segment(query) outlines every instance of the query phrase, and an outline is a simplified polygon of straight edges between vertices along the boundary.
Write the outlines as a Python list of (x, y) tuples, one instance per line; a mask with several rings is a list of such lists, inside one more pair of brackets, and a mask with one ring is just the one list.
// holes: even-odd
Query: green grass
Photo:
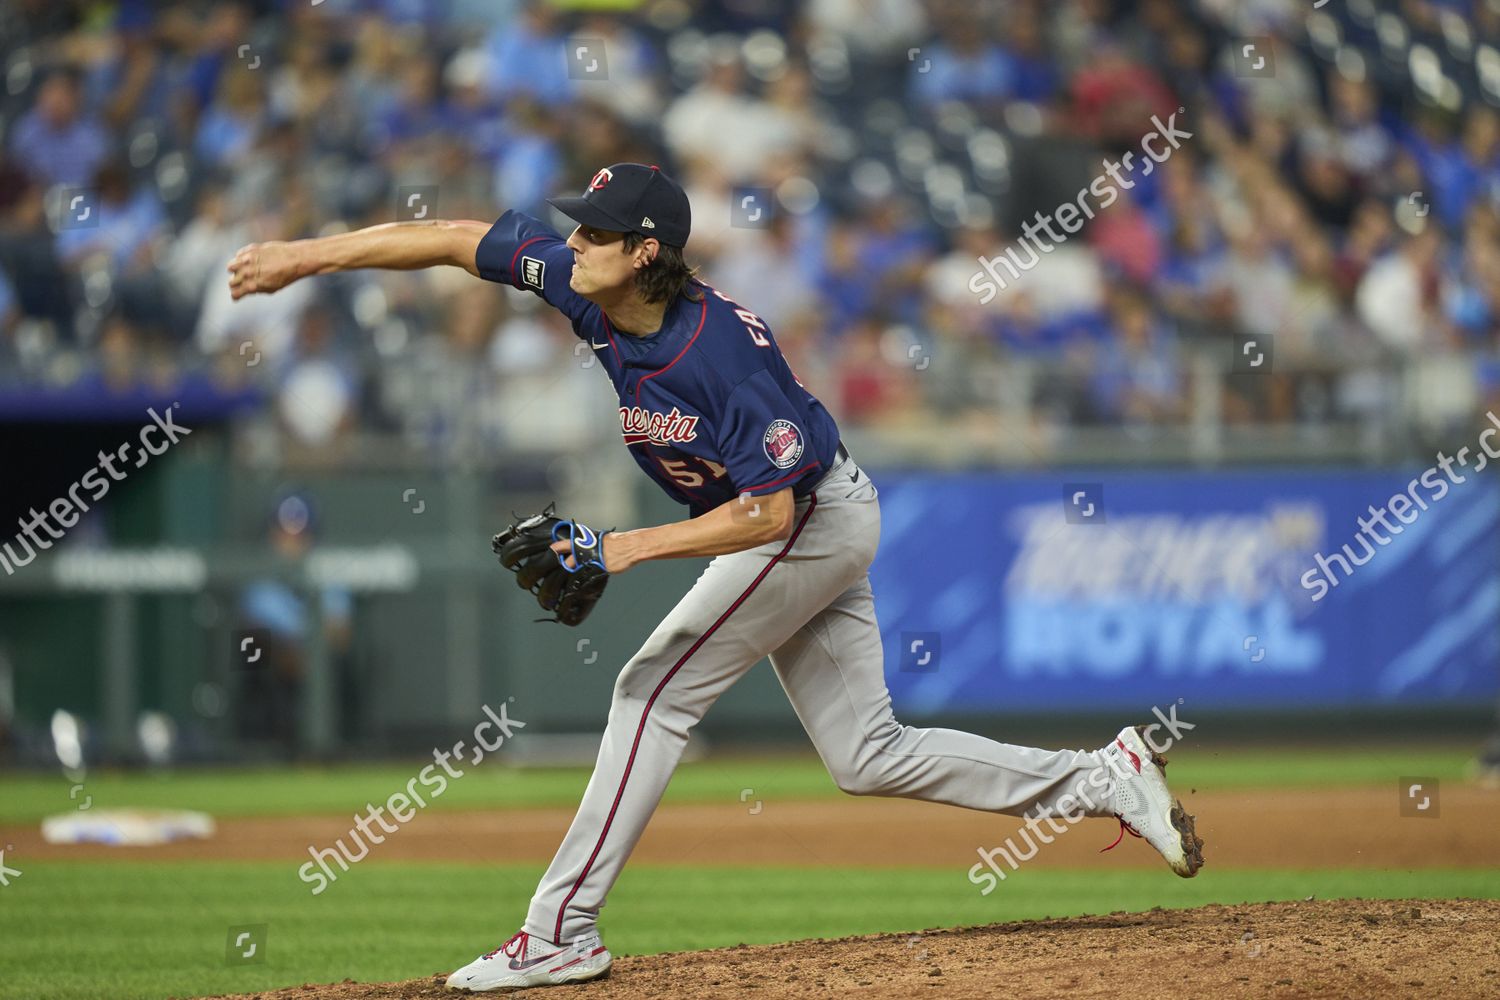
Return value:
[[(69, 800), (70, 785), (61, 777), (30, 775), (0, 779), (0, 822), (35, 822), (49, 814), (75, 809), (85, 793), (92, 797), (92, 808), (137, 807), (193, 808), (221, 817), (326, 814), (362, 810), (367, 802), (381, 802), (402, 788), (432, 760), (401, 763), (356, 764), (327, 767), (221, 768), (170, 772), (104, 771), (89, 774), (77, 800)], [(681, 802), (734, 802), (745, 787), (783, 800), (834, 797), (840, 794), (816, 757), (715, 759), (682, 765), (674, 777), (665, 800)], [(464, 762), (451, 765), (463, 775), (449, 780), (446, 791), (429, 802), (436, 809), (577, 806), (589, 778), (589, 768), (515, 768), (487, 760), (475, 768)]]
[[(352, 870), (315, 898), (287, 863), (36, 863), (0, 892), (0, 1000), (128, 1000), (257, 990), (306, 982), (402, 980), (448, 971), (498, 943), (518, 926), (542, 867), (383, 863), (372, 861)], [(985, 897), (958, 868), (897, 870), (682, 867), (637, 866), (627, 869), (600, 922), (608, 944), (619, 955), (878, 932), (896, 932), (1083, 913), (1300, 898), (1500, 897), (1500, 871), (1216, 872), (1186, 883), (1159, 872), (1094, 873), (1021, 869)], [(229, 966), (225, 961), (230, 926), (266, 924), (262, 964)]]
[[(88, 794), (95, 808), (130, 807), (194, 808), (220, 817), (347, 813), (390, 797), (431, 761), (415, 760), (408, 763), (361, 764), (332, 767), (185, 770), (161, 773), (104, 771), (90, 774), (76, 801), (69, 798), (71, 787), (60, 775), (23, 775), (0, 779), (0, 823), (35, 822), (52, 813), (71, 811)], [(1175, 787), (1212, 790), (1393, 784), (1400, 775), (1412, 775), (1461, 780), (1473, 748), (1392, 747), (1336, 749), (1195, 748), (1187, 741), (1172, 756), (1170, 775)], [(685, 803), (734, 802), (746, 788), (758, 798), (783, 800), (828, 798), (840, 795), (816, 756), (714, 758), (681, 766), (668, 789), (665, 801)], [(589, 777), (588, 768), (518, 769), (488, 761), (456, 778), (432, 805), (437, 809), (576, 806)]]
[[(315, 898), (290, 863), (29, 862), (11, 855), (6, 864), (24, 872), (0, 890), (0, 999), (148, 998), (251, 991), (306, 982), (408, 979), (449, 970), (502, 940), (519, 924), (542, 867), (365, 862)], [(601, 922), (612, 950), (629, 954), (884, 931), (896, 932), (1068, 914), (1319, 896), (1500, 898), (1500, 871), (1215, 871), (1187, 883), (1156, 872), (1089, 873), (1022, 869), (985, 898), (959, 869), (853, 869), (666, 867), (639, 865), (627, 869)], [(140, 806), (197, 808), (224, 817), (353, 812), (402, 788), (427, 761), (323, 767), (91, 773), (83, 790), (96, 808)], [(1400, 774), (1462, 779), (1470, 748), (1279, 749), (1184, 746), (1173, 754), (1173, 783), (1202, 791), (1278, 787), (1343, 787), (1389, 784)], [(674, 802), (735, 802), (744, 788), (768, 800), (827, 798), (839, 794), (815, 757), (713, 758), (681, 767), (665, 797)], [(452, 782), (434, 809), (575, 806), (589, 775), (585, 768), (516, 770), (490, 761)], [(61, 776), (30, 775), (0, 780), (0, 824), (30, 823), (77, 806)], [(225, 961), (230, 926), (267, 924), (263, 964), (230, 966)]]

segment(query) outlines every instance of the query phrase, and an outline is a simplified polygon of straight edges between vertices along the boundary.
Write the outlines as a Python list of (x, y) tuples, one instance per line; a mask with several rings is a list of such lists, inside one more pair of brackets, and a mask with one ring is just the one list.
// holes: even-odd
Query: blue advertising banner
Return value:
[(884, 535), (871, 575), (885, 645), (887, 681), (898, 709), (918, 713), (1164, 707), (1181, 699), (1194, 709), (1380, 706), (1494, 701), (1500, 689), (1500, 484), (1478, 474), (1449, 485), (1406, 472), (1254, 472), (1120, 474), (1101, 470), (1044, 476), (878, 474)]

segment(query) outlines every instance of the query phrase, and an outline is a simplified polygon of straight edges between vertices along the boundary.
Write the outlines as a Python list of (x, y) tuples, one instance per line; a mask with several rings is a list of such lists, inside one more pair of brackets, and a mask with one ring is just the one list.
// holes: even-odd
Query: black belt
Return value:
[[(841, 461), (849, 460), (851, 455), (840, 440), (836, 452), (835, 458), (832, 465), (837, 466)], [(794, 496), (802, 497), (815, 491), (816, 487), (832, 473), (831, 468), (814, 484), (806, 488), (808, 493), (799, 494), (794, 491)], [(858, 481), (858, 471), (857, 467), (851, 481)]]

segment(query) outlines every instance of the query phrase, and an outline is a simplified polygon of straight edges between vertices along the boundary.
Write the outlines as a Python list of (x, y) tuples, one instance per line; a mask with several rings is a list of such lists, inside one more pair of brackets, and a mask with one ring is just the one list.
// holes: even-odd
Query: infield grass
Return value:
[[(372, 860), (313, 898), (285, 863), (35, 863), (0, 892), (0, 1000), (131, 1000), (259, 990), (315, 982), (404, 980), (447, 972), (495, 946), (517, 928), (543, 866), (380, 863)], [(952, 868), (895, 870), (635, 866), (628, 867), (600, 921), (607, 943), (616, 954), (638, 954), (880, 932), (897, 932), (1086, 913), (1305, 898), (1500, 897), (1500, 871), (1228, 871), (1185, 882), (1162, 872), (1017, 871), (987, 897)], [(265, 924), (254, 964), (230, 964), (230, 927)], [(1235, 930), (1225, 928), (1225, 948), (1235, 944)]]
[[(448, 972), (499, 943), (518, 927), (543, 866), (365, 862), (315, 897), (286, 862), (32, 862), (11, 855), (5, 864), (22, 871), (0, 890), (0, 1000), (129, 1000), (257, 990), (313, 982), (401, 980)], [(1308, 897), (1500, 898), (1500, 871), (1213, 871), (1188, 883), (1156, 871), (1080, 872), (1041, 869), (1016, 871), (986, 898), (959, 870), (631, 865), (611, 896), (600, 925), (617, 955), (880, 932), (902, 932), (1049, 916)], [(83, 789), (95, 807), (153, 806), (201, 809), (218, 816), (343, 814), (391, 795), (427, 761), (324, 768), (181, 770), (167, 773), (109, 772), (90, 774)], [(1184, 748), (1172, 756), (1174, 786), (1203, 789), (1378, 786), (1403, 773), (1458, 780), (1468, 764), (1469, 747), (1392, 747), (1340, 749)], [(814, 799), (840, 795), (815, 757), (718, 757), (682, 766), (665, 797), (679, 803), (733, 801), (747, 788), (759, 798)], [(588, 778), (587, 769), (516, 769), (489, 762), (453, 781), (434, 809), (575, 806)], [(0, 825), (26, 823), (78, 807), (61, 776), (32, 775), (0, 779)], [(266, 925), (253, 965), (230, 962), (230, 927)]]

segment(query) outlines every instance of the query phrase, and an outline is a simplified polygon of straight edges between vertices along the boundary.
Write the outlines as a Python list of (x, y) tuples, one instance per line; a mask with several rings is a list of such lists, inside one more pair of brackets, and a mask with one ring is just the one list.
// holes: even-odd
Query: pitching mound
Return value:
[[(1387, 901), (1339, 900), (1224, 906), (1023, 922), (959, 929), (616, 958), (612, 977), (595, 983), (522, 992), (564, 1000), (645, 1000), (658, 997), (707, 998), (750, 995), (765, 1000), (807, 996), (909, 998), (1097, 998), (1115, 1000), (1132, 986), (1168, 983), (1171, 996), (1229, 998), (1304, 997), (1500, 998), (1500, 901), (1443, 900)], [(442, 987), (442, 973), (404, 983), (308, 985), (253, 995), (262, 1000), (436, 1000), (460, 995)]]

